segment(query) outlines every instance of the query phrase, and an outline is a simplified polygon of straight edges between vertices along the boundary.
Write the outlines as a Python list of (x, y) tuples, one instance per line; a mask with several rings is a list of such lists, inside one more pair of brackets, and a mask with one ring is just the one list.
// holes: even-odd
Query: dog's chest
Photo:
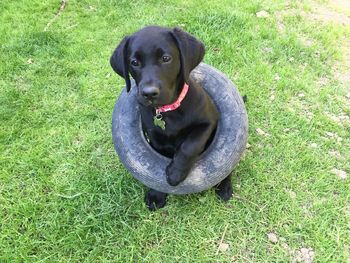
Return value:
[(152, 129), (145, 132), (151, 146), (160, 153), (170, 158), (172, 158), (175, 153), (175, 152), (184, 141), (186, 137), (185, 134), (181, 133), (174, 135), (169, 135), (165, 133), (162, 130), (161, 132), (158, 130)]
[(164, 129), (156, 124), (152, 122), (144, 123), (143, 130), (149, 135), (149, 139), (152, 141), (156, 141), (159, 143), (176, 145), (184, 140), (190, 131), (191, 130), (182, 125), (176, 125), (172, 122), (167, 121), (167, 117), (161, 120), (164, 121)]
[(180, 119), (173, 119), (165, 114), (162, 117), (162, 119), (165, 123), (165, 127), (164, 129), (154, 124), (152, 115), (147, 115), (149, 116), (142, 115), (142, 119), (143, 129), (148, 139), (150, 144), (159, 152), (167, 156), (173, 155), (178, 147), (182, 144), (190, 132), (190, 128)]

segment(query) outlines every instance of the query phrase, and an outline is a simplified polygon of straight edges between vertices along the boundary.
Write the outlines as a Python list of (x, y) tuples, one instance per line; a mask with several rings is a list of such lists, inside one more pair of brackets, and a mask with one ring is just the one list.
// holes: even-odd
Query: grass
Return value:
[[(63, 11), (44, 33), (44, 28), (55, 15), (60, 4), (58, 0), (43, 1), (1, 0), (0, 5), (0, 217), (0, 262), (290, 262), (297, 259), (302, 247), (312, 249), (315, 254), (313, 262), (348, 262), (350, 257), (350, 178), (343, 180), (330, 171), (334, 168), (350, 173), (350, 124), (345, 117), (350, 115), (349, 99), (345, 97), (349, 89), (337, 76), (347, 59), (344, 45), (350, 34), (349, 26), (307, 18), (316, 3), (330, 8), (327, 2), (291, 1), (287, 7), (284, 1), (229, 1), (224, 0), (202, 1), (122, 1), (68, 1)], [(145, 188), (129, 175), (117, 159), (111, 139), (111, 113), (116, 99), (124, 84), (122, 79), (114, 74), (109, 65), (109, 56), (123, 36), (151, 24), (181, 27), (195, 35), (205, 43), (207, 51), (204, 61), (226, 73), (249, 99), (247, 106), (250, 124), (249, 148), (234, 172), (234, 198), (225, 204), (217, 200), (214, 191), (184, 196), (170, 196), (167, 207), (154, 213), (148, 212), (143, 202)], [(275, 245), (268, 240), (268, 233), (275, 233), (279, 239)], [(229, 250), (217, 252), (221, 239), (229, 246)], [(267, 18), (257, 18), (256, 13), (264, 9), (271, 15)], [(259, 127), (265, 134), (256, 132)]]

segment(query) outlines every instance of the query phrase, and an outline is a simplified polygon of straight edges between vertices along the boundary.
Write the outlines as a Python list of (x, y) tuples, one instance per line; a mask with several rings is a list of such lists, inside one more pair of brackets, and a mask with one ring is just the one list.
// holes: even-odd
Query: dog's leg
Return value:
[(206, 143), (210, 137), (214, 129), (214, 125), (210, 124), (204, 124), (193, 129), (189, 135), (176, 151), (171, 163), (167, 166), (166, 170), (167, 182), (172, 186), (176, 186), (186, 178), (196, 159), (203, 150), (204, 150)]
[(224, 201), (228, 201), (232, 196), (233, 192), (231, 180), (231, 175), (229, 175), (215, 187), (216, 189), (216, 193), (220, 199)]
[(145, 203), (149, 210), (154, 211), (157, 209), (164, 207), (166, 203), (166, 199), (167, 195), (166, 193), (163, 193), (153, 189), (149, 189), (145, 196)]

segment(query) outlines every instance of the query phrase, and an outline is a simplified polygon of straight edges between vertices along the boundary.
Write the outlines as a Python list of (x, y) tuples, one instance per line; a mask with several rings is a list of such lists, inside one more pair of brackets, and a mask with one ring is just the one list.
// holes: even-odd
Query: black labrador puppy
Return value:
[[(154, 149), (163, 155), (172, 159), (164, 172), (168, 183), (172, 186), (176, 186), (186, 178), (196, 159), (205, 149), (215, 131), (219, 117), (219, 114), (211, 99), (200, 85), (194, 82), (190, 77), (190, 73), (202, 60), (205, 52), (204, 45), (193, 36), (177, 28), (172, 29), (155, 26), (148, 26), (130, 36), (125, 37), (115, 50), (110, 59), (111, 65), (115, 72), (125, 79), (127, 92), (131, 87), (129, 73), (136, 81), (143, 130), (151, 145)], [(145, 195), (145, 202), (150, 210), (163, 207), (166, 202), (167, 194), (151, 189)], [(231, 178), (229, 176), (216, 186), (216, 192), (220, 198), (226, 201), (232, 196)]]

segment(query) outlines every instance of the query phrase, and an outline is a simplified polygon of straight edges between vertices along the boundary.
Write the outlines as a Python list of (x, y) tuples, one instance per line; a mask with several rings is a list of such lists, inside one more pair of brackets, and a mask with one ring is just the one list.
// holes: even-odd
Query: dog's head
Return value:
[(203, 44), (194, 37), (178, 28), (171, 29), (155, 26), (146, 27), (130, 36), (125, 37), (115, 50), (110, 59), (111, 65), (115, 72), (125, 79), (127, 91), (130, 91), (131, 86), (129, 74), (134, 78), (138, 89), (138, 96), (139, 102), (145, 105), (159, 106), (171, 103), (175, 101), (181, 90), (184, 82), (188, 82), (190, 73), (202, 60), (205, 52)]

